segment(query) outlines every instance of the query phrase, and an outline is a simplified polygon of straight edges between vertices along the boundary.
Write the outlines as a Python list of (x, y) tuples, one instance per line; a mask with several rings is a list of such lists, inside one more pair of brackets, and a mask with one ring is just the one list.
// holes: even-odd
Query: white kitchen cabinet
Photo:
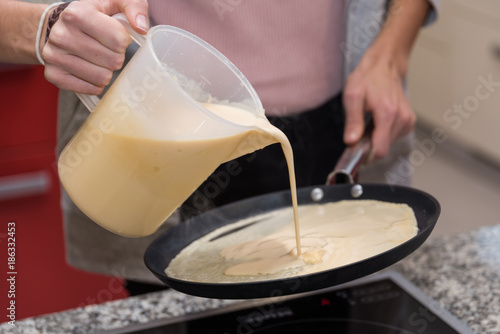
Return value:
[(434, 25), (422, 31), (415, 46), (411, 62), (409, 75), (410, 101), (417, 114), (420, 123), (430, 129), (441, 128), (445, 130), (450, 142), (499, 166), (500, 166), (500, 85), (500, 0), (482, 0), (478, 1), (462, 0), (442, 0), (442, 10), (440, 20)]

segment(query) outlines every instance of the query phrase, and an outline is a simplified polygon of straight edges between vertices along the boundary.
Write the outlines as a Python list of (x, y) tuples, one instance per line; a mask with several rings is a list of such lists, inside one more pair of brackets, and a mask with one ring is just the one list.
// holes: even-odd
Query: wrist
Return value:
[(408, 0), (403, 3), (400, 1), (392, 1), (388, 16), (377, 38), (367, 51), (364, 58), (370, 64), (377, 63), (375, 64), (386, 65), (396, 70), (400, 77), (402, 78), (407, 74), (412, 46), (430, 8), (428, 0)]
[(361, 66), (385, 66), (396, 72), (401, 79), (405, 77), (408, 71), (410, 50), (407, 48), (403, 47), (402, 43), (393, 43), (390, 41), (386, 41), (382, 38), (378, 38), (366, 52), (361, 61)]

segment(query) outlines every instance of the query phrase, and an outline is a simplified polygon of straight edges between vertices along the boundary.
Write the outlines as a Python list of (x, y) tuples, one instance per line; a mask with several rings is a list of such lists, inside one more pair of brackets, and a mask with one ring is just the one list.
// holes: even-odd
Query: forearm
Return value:
[(47, 5), (45, 4), (36, 4), (13, 0), (0, 0), (0, 61), (4, 62), (33, 64), (38, 63), (35, 50), (36, 36), (40, 19), (43, 12)]
[(387, 15), (386, 21), (382, 28), (380, 33), (372, 45), (367, 51), (362, 62), (373, 64), (373, 62), (384, 62), (394, 68), (402, 78), (407, 72), (409, 59), (412, 47), (420, 29), (430, 9), (430, 3), (426, 0), (393, 0)]
[(402, 81), (406, 74), (411, 50), (419, 30), (423, 23), (430, 8), (430, 5), (427, 0), (393, 0), (385, 22), (378, 36), (363, 56), (358, 66), (347, 79), (344, 91), (344, 106), (346, 110), (346, 124), (344, 134), (344, 140), (347, 145), (353, 145), (360, 139), (364, 131), (364, 117), (366, 112), (372, 113), (375, 127), (372, 136), (372, 150), (369, 156), (375, 160), (386, 156), (392, 142), (413, 130), (416, 119), (403, 89)]

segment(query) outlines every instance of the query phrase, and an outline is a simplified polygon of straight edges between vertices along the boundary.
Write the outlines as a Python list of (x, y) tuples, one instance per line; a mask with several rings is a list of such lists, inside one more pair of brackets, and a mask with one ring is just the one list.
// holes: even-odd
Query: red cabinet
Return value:
[(44, 80), (42, 66), (25, 67), (0, 71), (0, 260), (0, 293), (2, 302), (0, 306), (0, 322), (10, 321), (9, 315), (13, 314), (16, 320), (31, 316), (59, 311), (80, 306), (126, 297), (128, 293), (123, 289), (121, 279), (82, 272), (66, 265), (65, 258), (62, 216), (60, 209), (60, 191), (55, 162), (55, 157), (57, 110), (57, 88)]

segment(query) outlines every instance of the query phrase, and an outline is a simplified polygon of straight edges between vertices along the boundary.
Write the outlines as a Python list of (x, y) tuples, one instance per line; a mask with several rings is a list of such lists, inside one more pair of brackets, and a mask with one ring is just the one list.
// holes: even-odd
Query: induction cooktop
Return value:
[(408, 334), (433, 333), (437, 334), (466, 333), (474, 333), (437, 303), (431, 299), (397, 272), (385, 272), (343, 285), (304, 294), (269, 300), (250, 301), (215, 310), (174, 318), (159, 320), (150, 323), (131, 326), (117, 330), (101, 332), (108, 334), (179, 334), (202, 333), (206, 334), (219, 333), (223, 334), (312, 333), (380, 334)]

